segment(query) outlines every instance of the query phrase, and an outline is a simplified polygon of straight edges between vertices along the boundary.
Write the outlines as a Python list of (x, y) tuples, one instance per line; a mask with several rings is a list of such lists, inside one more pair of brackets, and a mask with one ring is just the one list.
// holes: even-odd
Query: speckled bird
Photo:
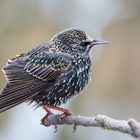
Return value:
[(60, 105), (67, 102), (70, 98), (80, 93), (88, 82), (90, 78), (90, 74), (91, 64), (90, 54), (91, 48), (96, 45), (101, 44), (106, 44), (110, 42), (106, 41), (93, 39), (86, 34), (83, 30), (79, 29), (71, 28), (73, 29), (68, 29), (61, 32), (55, 35), (46, 43), (40, 45), (34, 49), (28, 52), (22, 54), (8, 61), (7, 65), (2, 68), (7, 80), (7, 83), (0, 93), (0, 112), (5, 111), (13, 107), (26, 101), (30, 102), (34, 102), (38, 105), (44, 108), (48, 112), (46, 113), (51, 113), (50, 108), (56, 109), (65, 113), (69, 110), (58, 107)]

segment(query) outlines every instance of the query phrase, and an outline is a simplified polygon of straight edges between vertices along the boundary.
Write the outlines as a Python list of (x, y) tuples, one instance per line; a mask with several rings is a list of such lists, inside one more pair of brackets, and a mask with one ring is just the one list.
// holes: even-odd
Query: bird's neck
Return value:
[(91, 60), (89, 55), (86, 55), (82, 56), (78, 54), (73, 57), (75, 57), (74, 62), (78, 69), (80, 68), (81, 69), (87, 69), (88, 71), (86, 72), (89, 72), (91, 67)]

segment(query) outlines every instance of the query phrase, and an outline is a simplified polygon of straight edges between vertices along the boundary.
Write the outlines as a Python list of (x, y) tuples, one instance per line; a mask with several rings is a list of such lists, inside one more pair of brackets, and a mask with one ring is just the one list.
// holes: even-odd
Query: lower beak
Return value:
[(96, 39), (92, 41), (91, 44), (93, 45), (106, 44), (111, 44), (111, 42), (110, 41), (102, 40), (98, 40)]

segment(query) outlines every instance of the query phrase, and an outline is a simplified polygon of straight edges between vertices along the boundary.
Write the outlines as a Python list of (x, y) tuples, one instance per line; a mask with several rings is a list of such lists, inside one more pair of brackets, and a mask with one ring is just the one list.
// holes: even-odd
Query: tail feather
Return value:
[(1, 104), (0, 107), (0, 113), (4, 112), (5, 111), (18, 105), (22, 103), (27, 100), (26, 98), (22, 98), (19, 100), (14, 100), (9, 102), (11, 103), (7, 104)]
[(27, 62), (23, 61), (23, 57), (21, 57), (25, 54), (22, 54), (18, 56), (10, 60), (9, 60), (7, 65), (3, 67), (3, 72), (4, 72), (8, 82), (4, 88), (2, 90), (0, 94), (0, 113), (9, 109), (25, 101), (30, 99), (33, 95), (30, 91), (30, 89), (33, 84), (35, 79), (32, 78), (24, 69), (26, 63)]
[(21, 87), (19, 84), (18, 86), (12, 85), (7, 84), (3, 90), (2, 91), (0, 95), (0, 113), (7, 110), (8, 109), (9, 109), (25, 101), (30, 99), (30, 98), (34, 95), (30, 93), (29, 87), (32, 86), (27, 84), (27, 86)]
[(38, 94), (42, 93), (44, 89), (45, 86), (46, 88), (46, 82), (41, 82), (37, 80), (33, 80), (35, 81), (29, 81), (29, 82), (25, 84), (26, 83), (19, 83), (15, 84), (11, 83), (7, 83), (6, 85), (1, 92), (0, 97), (0, 113), (9, 109), (17, 105), (22, 103), (23, 102), (27, 101), (32, 100), (32, 98), (36, 96)]
[(19, 56), (10, 60), (7, 65), (3, 67), (3, 72), (4, 72), (8, 82), (5, 87), (4, 87), (0, 93), (0, 113), (5, 111), (15, 106), (31, 99), (38, 94), (42, 92), (47, 83), (39, 80), (40, 79), (35, 78), (28, 74), (24, 68), (26, 64), (26, 62), (22, 60), (25, 58), (21, 56), (25, 55), (23, 54)]

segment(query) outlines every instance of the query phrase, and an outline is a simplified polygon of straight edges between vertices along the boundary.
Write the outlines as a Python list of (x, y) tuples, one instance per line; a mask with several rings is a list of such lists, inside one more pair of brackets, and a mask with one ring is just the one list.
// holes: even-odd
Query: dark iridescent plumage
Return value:
[(25, 101), (30, 101), (30, 102), (34, 101), (40, 105), (47, 105), (45, 104), (56, 106), (61, 105), (59, 104), (64, 103), (73, 96), (81, 92), (88, 82), (90, 70), (91, 62), (89, 54), (90, 50), (94, 45), (99, 44), (108, 43), (106, 42), (98, 42), (97, 40), (93, 40), (86, 35), (85, 32), (79, 29), (69, 29), (55, 35), (48, 43), (42, 44), (38, 47), (26, 53), (20, 55), (15, 58), (10, 60), (7, 65), (3, 69), (5, 74), (8, 82), (1, 92), (0, 97), (0, 113), (19, 104)]

